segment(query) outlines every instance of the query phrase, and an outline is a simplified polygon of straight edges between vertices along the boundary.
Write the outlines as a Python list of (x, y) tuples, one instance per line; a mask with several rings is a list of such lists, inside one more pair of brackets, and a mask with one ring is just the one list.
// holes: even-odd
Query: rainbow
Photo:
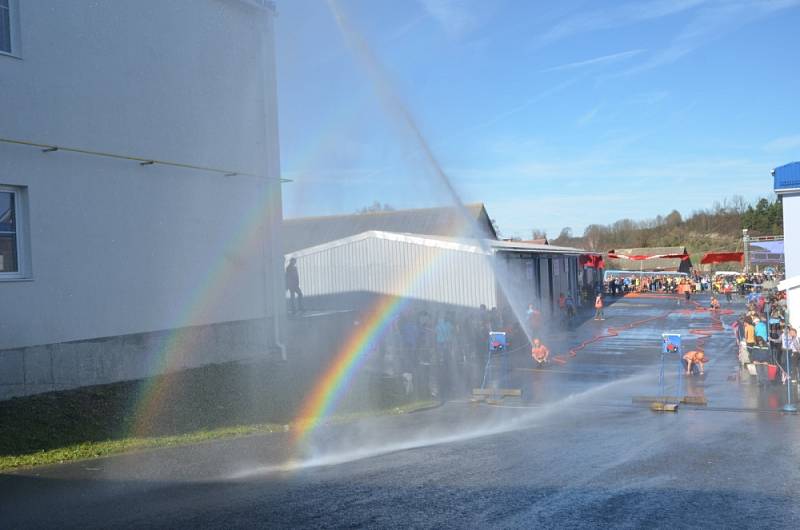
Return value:
[[(217, 302), (225, 296), (227, 287), (236, 271), (236, 267), (231, 267), (224, 256), (248, 252), (261, 252), (264, 241), (261, 228), (269, 222), (270, 187), (266, 186), (255, 206), (244, 216), (237, 230), (231, 232), (236, 235), (219, 255), (219, 259), (211, 263), (195, 291), (184, 300), (176, 302), (174, 306), (182, 309), (172, 324), (168, 327), (172, 330), (162, 345), (151, 358), (147, 373), (156, 375), (149, 377), (132, 407), (134, 421), (129, 431), (136, 436), (148, 435), (150, 425), (169, 398), (169, 381), (162, 375), (180, 370), (184, 365), (185, 358), (200, 345), (200, 337), (183, 332), (181, 328), (214, 321), (213, 310)], [(338, 127), (347, 116), (354, 116), (353, 104), (338, 106), (326, 122), (301, 150), (298, 166), (301, 172), (309, 172), (312, 161), (320, 157), (336, 143)]]
[(327, 369), (315, 385), (303, 404), (297, 417), (294, 422), (293, 439), (296, 442), (302, 441), (333, 409), (355, 373), (366, 355), (381, 338), (397, 313), (399, 313), (407, 299), (393, 296), (382, 296), (370, 312), (370, 317), (345, 342)]
[(367, 319), (351, 335), (343, 344), (323, 374), (313, 386), (311, 391), (303, 402), (298, 414), (293, 422), (292, 438), (295, 443), (301, 442), (331, 413), (369, 352), (376, 346), (397, 315), (411, 299), (408, 295), (415, 291), (415, 287), (434, 271), (443, 253), (431, 252), (426, 259), (416, 264), (398, 283), (396, 291), (402, 296), (382, 295), (368, 313)]
[(267, 226), (270, 221), (270, 191), (273, 187), (265, 183), (254, 206), (244, 215), (236, 232), (238, 236), (231, 239), (220, 254), (220, 259), (213, 263), (202, 277), (201, 287), (176, 306), (186, 308), (175, 320), (170, 327), (171, 331), (164, 341), (162, 346), (152, 355), (148, 373), (155, 375), (148, 377), (133, 406), (133, 421), (130, 431), (134, 436), (141, 437), (149, 435), (151, 424), (170, 397), (170, 381), (165, 375), (179, 370), (184, 367), (184, 361), (196, 348), (202, 339), (196, 334), (188, 334), (183, 331), (185, 327), (214, 321), (213, 311), (216, 306), (216, 302), (224, 296), (236, 269), (229, 264), (226, 256), (244, 253), (253, 254), (261, 252), (264, 241), (263, 227)]

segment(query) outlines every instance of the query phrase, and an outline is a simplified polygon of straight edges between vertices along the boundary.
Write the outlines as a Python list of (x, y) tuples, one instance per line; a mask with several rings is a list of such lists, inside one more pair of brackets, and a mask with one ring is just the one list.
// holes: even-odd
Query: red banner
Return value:
[(597, 254), (584, 254), (579, 256), (579, 261), (580, 265), (591, 268), (599, 269), (605, 267), (604, 261), (601, 255)]
[(708, 252), (702, 257), (700, 264), (715, 264), (729, 262), (733, 262), (744, 263), (744, 252)]

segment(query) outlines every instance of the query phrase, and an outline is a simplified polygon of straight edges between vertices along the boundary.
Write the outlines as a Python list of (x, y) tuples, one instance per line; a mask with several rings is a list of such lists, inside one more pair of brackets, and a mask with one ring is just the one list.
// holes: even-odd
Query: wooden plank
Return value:
[(650, 406), (651, 410), (661, 412), (677, 412), (678, 405), (674, 403), (654, 402)]
[(708, 404), (707, 399), (703, 396), (684, 396), (680, 403), (695, 405), (705, 406)]
[(632, 396), (632, 403), (640, 403), (663, 402), (678, 402), (682, 400), (676, 396)]

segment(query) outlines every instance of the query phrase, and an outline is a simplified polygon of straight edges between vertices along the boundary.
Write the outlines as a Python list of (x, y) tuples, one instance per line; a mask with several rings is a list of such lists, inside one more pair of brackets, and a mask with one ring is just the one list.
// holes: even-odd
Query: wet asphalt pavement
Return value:
[[(0, 475), (0, 524), (3, 528), (218, 527), (476, 527), (573, 528), (594, 527), (799, 528), (800, 522), (799, 416), (782, 414), (785, 386), (760, 387), (738, 371), (733, 340), (728, 328), (713, 335), (704, 346), (709, 359), (705, 377), (693, 376), (681, 383), (685, 394), (706, 396), (708, 407), (682, 405), (676, 413), (656, 413), (631, 401), (634, 396), (658, 394), (660, 335), (667, 330), (682, 333), (690, 348), (697, 339), (687, 331), (712, 327), (712, 316), (666, 298), (625, 298), (608, 307), (606, 322), (586, 321), (550, 346), (561, 359), (539, 370), (523, 351), (513, 356), (505, 385), (523, 389), (523, 398), (507, 398), (498, 406), (474, 405), (462, 396), (432, 410), (394, 417), (382, 417), (318, 429), (302, 448), (303, 459), (291, 469), (281, 465), (297, 456), (286, 434), (250, 437)], [(662, 317), (591, 344), (571, 358), (566, 351), (584, 340), (647, 317)], [(676, 359), (667, 366), (667, 394), (678, 392)], [(729, 324), (733, 316), (722, 315), (722, 324)]]

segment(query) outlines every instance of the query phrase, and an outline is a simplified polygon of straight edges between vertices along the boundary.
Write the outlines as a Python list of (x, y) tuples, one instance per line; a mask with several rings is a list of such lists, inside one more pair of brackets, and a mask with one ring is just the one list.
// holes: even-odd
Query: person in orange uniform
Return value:
[(549, 362), (549, 356), (550, 352), (548, 348), (537, 338), (533, 342), (533, 346), (531, 352), (532, 358), (540, 365)]
[(720, 304), (718, 300), (715, 296), (712, 296), (710, 302), (710, 309), (713, 310), (719, 310), (720, 308)]
[(594, 320), (605, 320), (603, 311), (604, 305), (602, 294), (597, 294), (595, 301), (595, 308), (596, 312)]

